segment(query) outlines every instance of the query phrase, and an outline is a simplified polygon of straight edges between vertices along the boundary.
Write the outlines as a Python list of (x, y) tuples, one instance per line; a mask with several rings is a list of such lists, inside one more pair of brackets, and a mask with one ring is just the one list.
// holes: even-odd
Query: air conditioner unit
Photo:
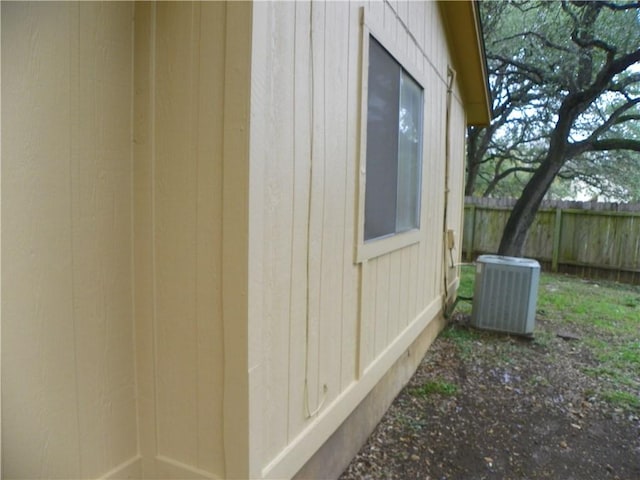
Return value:
[(476, 262), (476, 272), (471, 324), (477, 328), (523, 335), (531, 335), (534, 328), (540, 271), (540, 264), (535, 260), (530, 259), (493, 255), (480, 255)]

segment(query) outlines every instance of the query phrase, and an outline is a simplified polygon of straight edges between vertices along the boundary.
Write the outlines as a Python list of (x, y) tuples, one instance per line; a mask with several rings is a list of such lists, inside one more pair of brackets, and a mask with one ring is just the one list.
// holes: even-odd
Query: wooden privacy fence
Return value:
[[(541, 207), (530, 230), (525, 246), (523, 256), (537, 259), (545, 268), (555, 272), (568, 272), (587, 277), (602, 277), (625, 282), (640, 284), (640, 204), (626, 204), (583, 202), (545, 202)], [(515, 201), (511, 199), (493, 199), (466, 197), (465, 202), (464, 233), (462, 246), (465, 259), (471, 260), (480, 254), (497, 252), (503, 230)]]

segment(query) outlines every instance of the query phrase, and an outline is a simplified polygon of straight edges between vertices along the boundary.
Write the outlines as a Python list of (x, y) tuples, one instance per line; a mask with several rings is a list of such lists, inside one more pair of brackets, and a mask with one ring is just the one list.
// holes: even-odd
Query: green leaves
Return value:
[[(552, 148), (560, 148), (566, 164), (558, 171), (556, 180), (546, 188), (550, 197), (567, 197), (577, 190), (586, 189), (586, 194), (603, 195), (616, 200), (635, 200), (640, 182), (640, 108), (640, 5), (636, 2), (548, 2), (515, 0), (506, 2), (483, 1), (480, 5), (493, 100), (494, 120), (488, 129), (469, 129), (467, 193), (482, 196), (520, 196), (534, 174), (544, 163)], [(624, 162), (623, 174), (611, 175), (619, 161)], [(558, 138), (553, 147), (550, 140), (555, 133)], [(635, 169), (625, 168), (634, 163)]]

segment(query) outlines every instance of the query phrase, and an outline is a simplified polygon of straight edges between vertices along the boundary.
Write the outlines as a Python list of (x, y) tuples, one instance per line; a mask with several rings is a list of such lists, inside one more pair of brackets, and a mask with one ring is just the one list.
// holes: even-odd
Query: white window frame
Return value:
[[(372, 24), (363, 7), (361, 21), (362, 25), (361, 78), (360, 147), (358, 162), (359, 166), (357, 239), (355, 257), (358, 264), (373, 258), (395, 251), (413, 244), (419, 243), (422, 239), (425, 226), (424, 215), (425, 156), (426, 124), (426, 96), (427, 91), (425, 77), (384, 29)], [(421, 154), (421, 176), (419, 188), (420, 199), (419, 226), (411, 230), (365, 241), (364, 236), (365, 209), (367, 130), (369, 67), (369, 42), (370, 37), (374, 38), (416, 82), (423, 90), (423, 108)]]

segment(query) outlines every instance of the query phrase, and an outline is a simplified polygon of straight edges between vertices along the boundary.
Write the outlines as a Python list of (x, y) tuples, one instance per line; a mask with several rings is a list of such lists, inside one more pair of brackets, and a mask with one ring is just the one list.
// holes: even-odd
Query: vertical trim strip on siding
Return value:
[(225, 478), (250, 478), (256, 475), (251, 469), (249, 390), (249, 356), (248, 347), (251, 343), (251, 332), (252, 326), (248, 317), (249, 254), (248, 243), (249, 232), (248, 217), (249, 181), (249, 130), (251, 89), (252, 7), (250, 3), (232, 3), (227, 4), (224, 118), (223, 181), (223, 226), (222, 259), (223, 280), (222, 285), (224, 335), (224, 414)]

